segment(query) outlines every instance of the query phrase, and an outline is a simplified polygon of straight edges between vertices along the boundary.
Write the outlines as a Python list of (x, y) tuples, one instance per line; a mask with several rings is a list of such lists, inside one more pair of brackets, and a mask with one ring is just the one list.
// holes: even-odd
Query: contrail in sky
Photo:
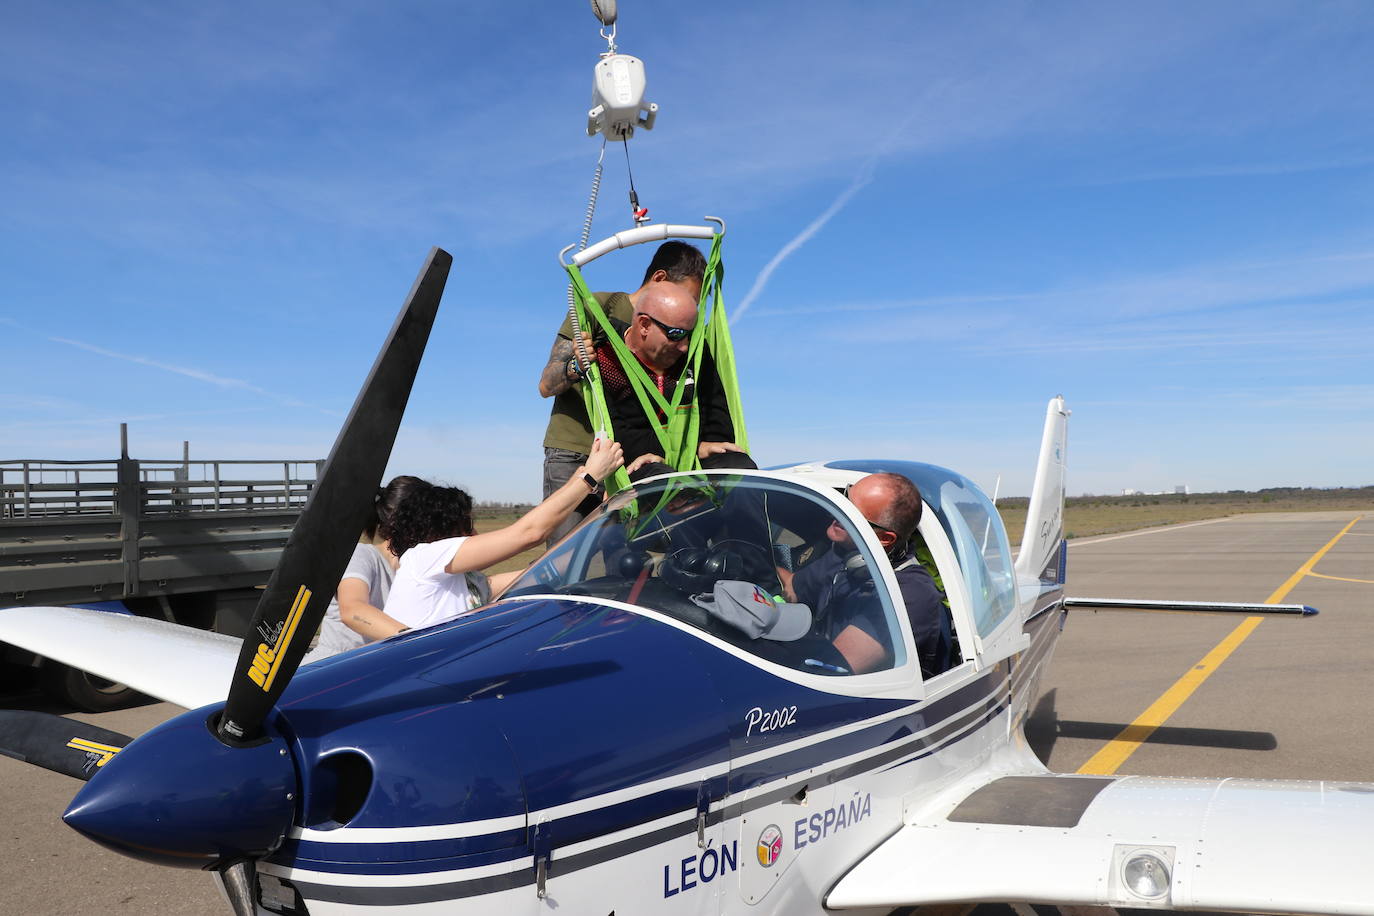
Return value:
[(849, 186), (840, 193), (827, 209), (796, 236), (781, 248), (759, 273), (753, 285), (733, 314), (729, 315), (728, 320), (732, 323), (742, 317), (750, 306), (762, 293), (772, 274), (780, 264), (821, 230), (831, 218), (847, 205), (858, 192), (872, 181), (877, 162), (895, 148), (899, 140), (920, 112), (919, 107), (913, 107), (860, 167)]
[(71, 346), (104, 356), (158, 369), (212, 384), (222, 388), (243, 390), (273, 399), (287, 406), (311, 406), (297, 400), (280, 395), (251, 384), (243, 380), (219, 376), (192, 368), (178, 366), (157, 361), (146, 357), (121, 353), (102, 348), (85, 342), (59, 337), (48, 337), (51, 341)]
[(782, 262), (819, 232), (833, 216), (837, 213), (865, 186), (872, 181), (876, 156), (865, 162), (849, 186), (834, 200), (826, 210), (779, 250), (758, 274), (751, 288), (728, 320), (733, 323), (741, 318), (755, 299), (761, 294), (772, 274)]

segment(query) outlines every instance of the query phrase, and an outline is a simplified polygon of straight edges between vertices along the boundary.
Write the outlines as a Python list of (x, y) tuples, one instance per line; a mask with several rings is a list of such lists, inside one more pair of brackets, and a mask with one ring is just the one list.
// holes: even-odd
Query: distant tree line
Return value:
[(534, 504), (526, 502), (512, 502), (478, 501), (474, 503), (474, 518), (484, 518), (512, 516), (520, 516), (532, 509)]
[[(1374, 486), (1321, 488), (1305, 487), (1280, 487), (1264, 488), (1256, 491), (1232, 490), (1221, 492), (1199, 492), (1184, 494), (1169, 493), (1118, 495), (1086, 495), (1066, 498), (1066, 507), (1163, 505), (1193, 503), (1246, 505), (1285, 502), (1300, 504), (1329, 504), (1355, 502), (1374, 502)], [(998, 500), (999, 508), (1027, 508), (1029, 497), (1005, 497)]]

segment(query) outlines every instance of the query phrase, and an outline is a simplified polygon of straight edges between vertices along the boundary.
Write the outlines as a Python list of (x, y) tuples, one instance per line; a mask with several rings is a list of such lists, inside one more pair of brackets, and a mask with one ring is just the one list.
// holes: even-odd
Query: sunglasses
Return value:
[(896, 532), (891, 529), (884, 527), (870, 521), (869, 522), (870, 526), (879, 534), (889, 534), (896, 538)]
[[(879, 534), (891, 534), (895, 537), (896, 533), (890, 529), (881, 526), (870, 521), (867, 523)], [(839, 518), (832, 518), (830, 524), (844, 531), (844, 526), (842, 522)]]
[(693, 328), (683, 328), (670, 326), (647, 314), (640, 313), (645, 317), (659, 327), (669, 341), (677, 342), (682, 340), (692, 333)]

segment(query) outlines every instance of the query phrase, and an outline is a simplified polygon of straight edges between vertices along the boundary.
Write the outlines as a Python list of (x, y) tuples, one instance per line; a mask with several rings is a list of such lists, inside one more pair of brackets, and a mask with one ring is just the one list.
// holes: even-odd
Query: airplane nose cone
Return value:
[(161, 865), (201, 868), (223, 860), (263, 856), (279, 845), (292, 822), (298, 783), (285, 740), (269, 731), (262, 740), (248, 747), (227, 747), (213, 735), (210, 720), (219, 710), (206, 708), (169, 720), (131, 743), (101, 768), (83, 787), (62, 817), (66, 823), (93, 840), (122, 854)]

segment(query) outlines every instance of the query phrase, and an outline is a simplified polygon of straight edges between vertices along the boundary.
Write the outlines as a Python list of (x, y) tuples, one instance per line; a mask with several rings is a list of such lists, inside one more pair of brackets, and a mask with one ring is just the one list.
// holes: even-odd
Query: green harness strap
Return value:
[[(618, 358), (630, 384), (647, 416), (665, 416), (666, 422), (655, 421), (652, 425), (667, 462), (675, 467), (682, 442), (683, 415), (695, 407), (694, 400), (685, 405), (681, 402), (687, 386), (678, 385), (670, 402), (658, 389), (657, 385), (617, 332), (594, 297), (588, 291), (580, 276), (572, 273), (575, 267), (569, 267), (578, 300), (598, 323), (608, 344)], [(703, 337), (694, 329), (687, 356), (690, 369), (694, 374), (699, 368)], [(610, 432), (609, 414), (605, 410), (604, 390), (599, 390), (592, 403), (600, 409), (599, 426)], [(593, 387), (601, 388), (599, 370)], [(585, 314), (580, 317), (585, 324)]]
[[(684, 405), (682, 401), (687, 386), (677, 385), (672, 401), (665, 399), (652, 378), (629, 349), (585, 284), (575, 264), (567, 267), (574, 290), (580, 326), (586, 327), (588, 313), (594, 318), (619, 361), (631, 386), (658, 440), (666, 462), (676, 470), (690, 470), (692, 465), (681, 466), (683, 446), (687, 440), (695, 442), (699, 425), (695, 399)], [(597, 434), (605, 433), (611, 440), (615, 437), (598, 365), (594, 355), (580, 389), (588, 415)], [(702, 339), (695, 329), (688, 353), (689, 364), (694, 379), (699, 369)], [(621, 467), (608, 480), (608, 492), (615, 493), (629, 486), (629, 476)], [(695, 444), (690, 450), (691, 459), (695, 460)], [(666, 424), (657, 420), (658, 416), (667, 417)]]
[(745, 453), (749, 450), (736, 364), (723, 298), (723, 279), (724, 269), (720, 262), (721, 235), (716, 235), (709, 256), (703, 298), (710, 297), (712, 301), (708, 325), (708, 343), (725, 395), (736, 443)]
[[(697, 452), (700, 430), (700, 417), (696, 401), (697, 384), (692, 386), (692, 398), (683, 403), (687, 385), (677, 384), (672, 399), (666, 399), (651, 376), (627, 346), (587, 287), (576, 264), (567, 264), (566, 268), (574, 291), (580, 327), (587, 327), (589, 317), (594, 319), (616, 355), (659, 442), (666, 463), (680, 472), (700, 468)], [(720, 257), (722, 235), (714, 236), (703, 281), (702, 303), (711, 302), (704, 318), (695, 325), (686, 355), (692, 379), (699, 378), (703, 347), (711, 349), (739, 446), (748, 450), (732, 343), (724, 311)], [(597, 363), (593, 358), (580, 389), (595, 430), (614, 439), (614, 432)], [(629, 486), (628, 474), (621, 468), (608, 481), (608, 492), (615, 493)]]

